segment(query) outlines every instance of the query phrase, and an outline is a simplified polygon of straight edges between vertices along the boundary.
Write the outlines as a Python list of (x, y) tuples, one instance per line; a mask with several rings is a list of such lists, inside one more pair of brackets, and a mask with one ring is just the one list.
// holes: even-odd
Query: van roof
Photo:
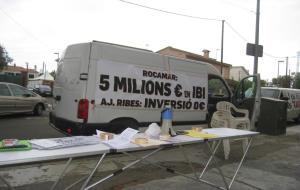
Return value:
[(164, 57), (168, 57), (173, 59), (182, 60), (193, 63), (198, 63), (198, 64), (200, 63), (206, 65), (212, 69), (215, 73), (219, 73), (219, 71), (212, 65), (206, 62), (194, 60), (182, 58), (177, 57), (170, 55), (165, 55), (145, 49), (133, 47), (132, 46), (128, 46), (117, 44), (105, 42), (94, 40), (93, 39), (92, 43), (100, 43), (105, 45), (109, 45), (116, 46), (124, 48), (133, 49), (141, 51), (148, 53), (156, 54)]
[[(104, 45), (113, 46), (121, 48), (134, 50), (146, 53), (159, 55), (159, 56), (171, 58), (177, 60), (182, 60), (187, 62), (200, 64), (205, 65), (207, 66), (210, 71), (210, 73), (220, 74), (220, 73), (217, 69), (217, 68), (210, 64), (202, 61), (198, 61), (189, 59), (179, 58), (174, 56), (166, 55), (165, 55), (158, 53), (145, 49), (139, 48), (123, 45), (111, 43), (94, 40), (92, 42), (80, 43), (76, 44), (72, 44), (67, 47), (69, 47), (73, 46), (77, 47), (82, 46), (86, 46), (86, 45), (91, 43)], [(78, 53), (74, 53), (74, 55), (78, 55)], [(78, 51), (80, 49), (79, 47)]]
[(152, 52), (153, 54), (153, 51), (141, 48), (139, 48), (123, 45), (117, 44), (106, 42), (99, 41), (95, 40), (91, 41), (94, 43), (102, 43), (103, 44), (117, 46), (127, 48), (139, 50), (148, 52)]

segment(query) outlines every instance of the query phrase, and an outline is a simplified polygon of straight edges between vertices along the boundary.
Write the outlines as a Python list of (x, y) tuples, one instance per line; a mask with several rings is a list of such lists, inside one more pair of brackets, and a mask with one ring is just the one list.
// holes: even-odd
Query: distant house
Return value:
[(233, 66), (230, 71), (230, 79), (234, 79), (233, 80), (239, 81), (244, 78), (248, 76), (249, 76), (249, 71), (247, 70), (242, 66)]
[(158, 51), (157, 52), (157, 53), (161, 54), (175, 57), (183, 59), (188, 59), (193, 60), (200, 61), (211, 64), (212, 65), (220, 72), (225, 79), (229, 79), (230, 73), (231, 64), (222, 63), (218, 61), (215, 59), (209, 57), (209, 50), (203, 50), (203, 55), (200, 55), (182, 50), (178, 49), (169, 46), (165, 48)]
[(39, 74), (40, 73), (35, 70), (37, 69), (29, 69), (18, 66), (15, 65), (11, 66), (7, 65), (9, 66), (4, 67), (2, 71), (0, 71), (0, 75), (17, 76), (21, 75), (23, 73), (29, 72), (27, 73), (28, 75), (29, 80), (30, 78), (34, 78), (38, 76)]
[(12, 66), (9, 65), (5, 67), (0, 72), (0, 82), (9, 82), (17, 84), (24, 86), (27, 86), (27, 83), (28, 79), (34, 78), (38, 76), (39, 74), (40, 73), (35, 70), (37, 69), (29, 69), (14, 65)]
[(51, 87), (52, 89), (54, 80), (53, 76), (52, 76), (47, 72), (45, 72), (45, 73), (35, 78), (30, 79), (29, 78), (27, 87), (30, 88), (35, 88), (36, 85), (47, 85)]

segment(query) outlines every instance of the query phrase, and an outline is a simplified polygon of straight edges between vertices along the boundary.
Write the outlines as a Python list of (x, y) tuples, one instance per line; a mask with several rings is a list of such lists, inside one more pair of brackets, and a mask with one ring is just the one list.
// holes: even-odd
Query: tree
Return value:
[(56, 71), (54, 69), (51, 73), (50, 71), (50, 74), (55, 80), (56, 76)]
[(6, 66), (8, 66), (6, 65), (10, 63), (14, 60), (10, 57), (9, 57), (7, 52), (4, 47), (0, 45), (0, 71)]
[(261, 82), (261, 87), (265, 87), (267, 85), (267, 81), (265, 80), (264, 80), (259, 81)]
[(235, 91), (235, 90), (237, 87), (239, 83), (239, 82), (232, 79), (225, 79), (230, 88), (232, 92)]
[(294, 77), (293, 86), (293, 88), (300, 89), (300, 73), (296, 73)]
[(277, 87), (282, 87), (289, 88), (292, 86), (290, 85), (294, 83), (294, 78), (291, 76), (279, 76), (278, 78), (274, 78), (272, 79), (272, 83), (277, 85)]

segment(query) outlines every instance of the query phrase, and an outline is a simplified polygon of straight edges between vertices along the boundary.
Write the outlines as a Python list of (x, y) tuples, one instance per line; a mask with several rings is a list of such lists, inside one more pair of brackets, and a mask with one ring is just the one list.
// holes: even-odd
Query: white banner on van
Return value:
[(166, 105), (171, 105), (173, 109), (180, 110), (196, 110), (207, 111), (207, 82), (208, 80), (206, 72), (188, 73), (176, 71), (168, 71), (157, 68), (138, 65), (115, 62), (104, 60), (99, 60), (97, 64), (97, 82), (95, 98), (95, 104), (103, 106), (132, 107), (146, 109), (161, 109)]

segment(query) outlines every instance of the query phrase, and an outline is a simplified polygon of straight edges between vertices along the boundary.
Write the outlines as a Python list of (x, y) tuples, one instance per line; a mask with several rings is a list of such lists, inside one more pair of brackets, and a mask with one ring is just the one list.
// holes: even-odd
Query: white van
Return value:
[(214, 66), (203, 62), (189, 60), (185, 60), (166, 56), (146, 50), (108, 43), (93, 41), (94, 42), (71, 45), (67, 47), (59, 62), (58, 68), (54, 85), (53, 95), (55, 99), (53, 110), (50, 114), (50, 125), (68, 134), (75, 135), (86, 135), (95, 133), (95, 129), (107, 131), (120, 132), (127, 127), (137, 128), (141, 126), (146, 126), (152, 122), (160, 122), (161, 112), (166, 104), (170, 104), (173, 109), (173, 125), (204, 123), (211, 113), (215, 111), (215, 106), (218, 101), (231, 101), (232, 93), (224, 80)]
[(287, 101), (287, 120), (293, 120), (297, 122), (299, 120), (300, 116), (300, 89), (283, 88), (271, 87), (262, 87), (261, 91), (261, 95), (262, 97), (266, 97), (278, 99)]

